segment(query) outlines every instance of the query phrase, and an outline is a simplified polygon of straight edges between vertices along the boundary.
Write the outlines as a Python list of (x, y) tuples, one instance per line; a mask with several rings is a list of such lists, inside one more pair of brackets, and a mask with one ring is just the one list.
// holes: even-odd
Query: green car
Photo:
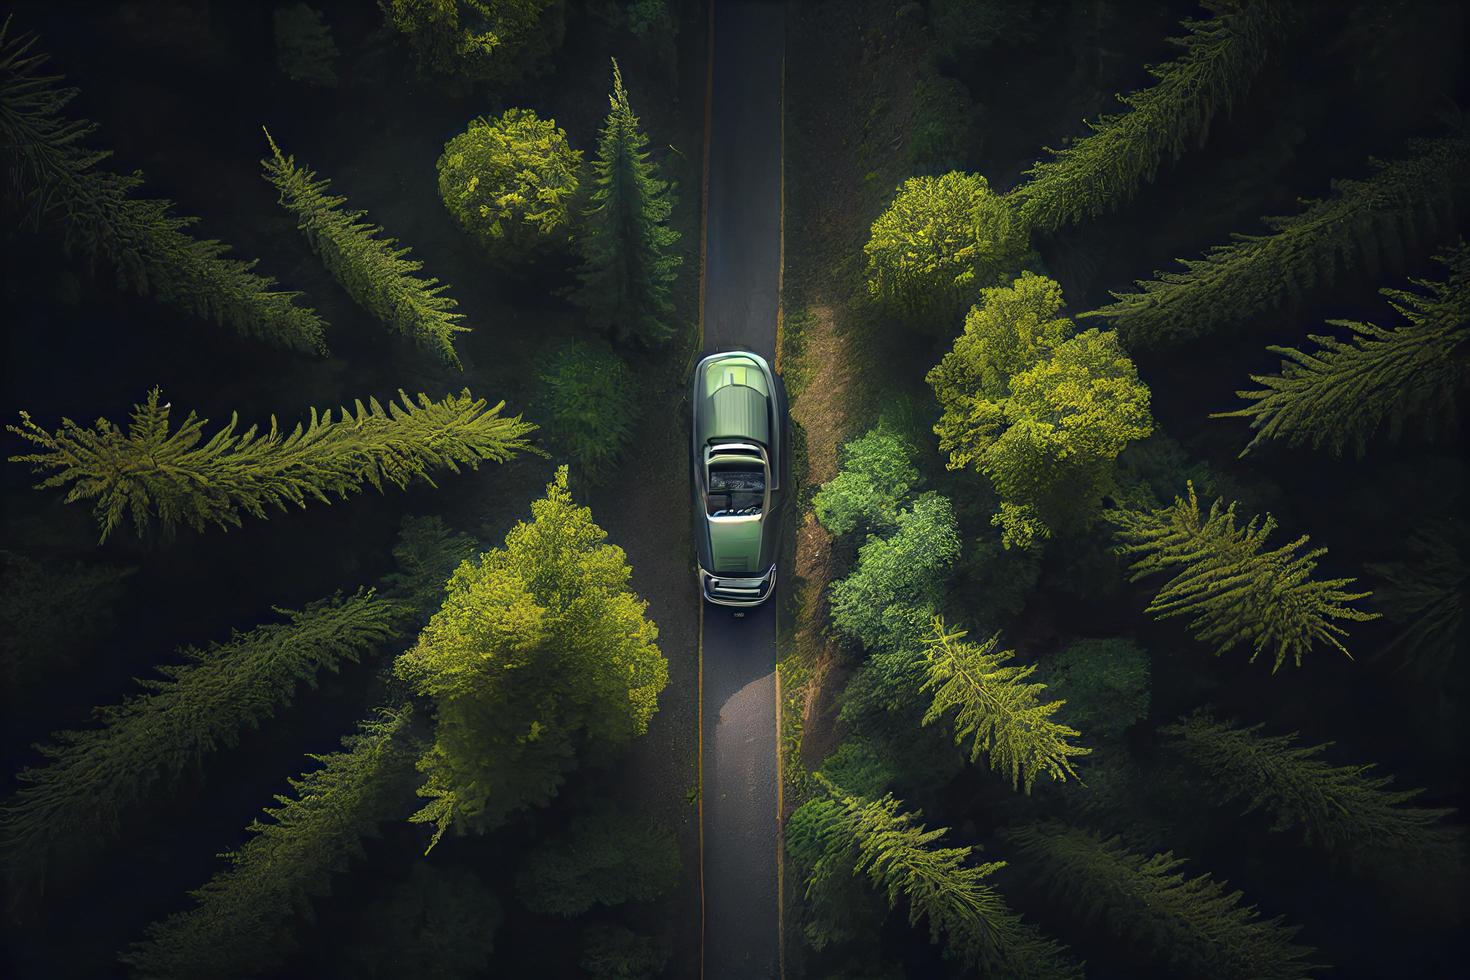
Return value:
[(788, 477), (788, 423), (785, 387), (763, 358), (753, 352), (736, 350), (708, 355), (697, 364), (691, 384), (692, 420), (691, 458), (696, 550), (701, 591), (707, 601), (724, 606), (749, 607), (762, 603), (774, 592), (780, 537), (779, 517)]

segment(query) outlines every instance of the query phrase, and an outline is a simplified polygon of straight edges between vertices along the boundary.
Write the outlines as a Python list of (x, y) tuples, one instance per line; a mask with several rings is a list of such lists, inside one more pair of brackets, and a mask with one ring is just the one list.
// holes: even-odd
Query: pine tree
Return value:
[(284, 434), (273, 415), (264, 435), (254, 425), (238, 434), (238, 415), (205, 442), (202, 432), (207, 421), (190, 412), (179, 429), (169, 433), (170, 403), (160, 404), (160, 390), (154, 387), (145, 403), (135, 405), (127, 433), (104, 418), (89, 430), (64, 417), (58, 431), (50, 433), (21, 412), (21, 425), (6, 427), (44, 451), (10, 457), (12, 462), (30, 463), (35, 473), (53, 471), (36, 488), (70, 487), (66, 501), (97, 499), (94, 510), (105, 540), (129, 512), (140, 536), (155, 516), (168, 536), (182, 523), (202, 532), (208, 523), (226, 528), (241, 525), (241, 511), (264, 520), (267, 507), (305, 506), (308, 500), (330, 503), (329, 494), (345, 499), (368, 483), (381, 492), (386, 482), (403, 489), (417, 478), (435, 486), (429, 470), (444, 467), (457, 474), (463, 464), (474, 470), (484, 460), (503, 462), (531, 448), (525, 437), (536, 428), (519, 417), (501, 417), (503, 402), (491, 407), (465, 390), (436, 403), (420, 393), (417, 404), (404, 393), (386, 409), (374, 398), (341, 409), (340, 418), (312, 408), (309, 423)]
[(1316, 643), (1325, 642), (1350, 656), (1341, 639), (1347, 632), (1333, 620), (1368, 621), (1379, 616), (1348, 605), (1372, 593), (1344, 591), (1356, 578), (1314, 580), (1311, 576), (1326, 547), (1298, 553), (1310, 540), (1306, 534), (1269, 552), (1260, 550), (1277, 524), (1272, 516), (1254, 517), (1243, 527), (1236, 527), (1234, 502), (1222, 510), (1223, 500), (1217, 499), (1202, 519), (1193, 483), (1188, 483), (1188, 499), (1176, 498), (1172, 506), (1149, 512), (1114, 510), (1104, 516), (1118, 527), (1121, 554), (1139, 556), (1132, 565), (1133, 581), (1161, 571), (1174, 573), (1146, 608), (1157, 619), (1191, 615), (1190, 627), (1199, 641), (1214, 644), (1217, 657), (1242, 642), (1252, 645), (1251, 663), (1266, 650), (1273, 656), (1273, 675), (1289, 656), (1300, 667), (1303, 655)]
[(97, 168), (111, 153), (88, 149), (85, 143), (98, 127), (89, 121), (67, 119), (62, 113), (79, 91), (58, 86), (62, 76), (41, 74), (47, 55), (38, 52), (35, 34), (11, 34), (9, 16), (0, 26), (0, 154), (5, 158), (8, 181), (6, 193), (34, 225), (54, 216), (63, 228), (65, 249), (91, 264), (102, 258), (113, 266), (119, 288), (136, 291), (238, 331), (243, 336), (291, 349), (326, 354), (322, 321), (313, 310), (295, 304), (300, 293), (277, 291), (275, 280), (251, 272), (256, 263), (225, 257), (229, 247), (215, 240), (200, 240), (186, 232), (198, 219), (174, 215), (172, 201), (131, 197), (144, 180), (140, 171), (124, 176)]
[(1389, 789), (1394, 777), (1373, 775), (1373, 764), (1334, 766), (1319, 757), (1335, 743), (1296, 746), (1297, 732), (1279, 736), (1261, 734), (1262, 724), (1242, 728), (1198, 712), (1160, 730), (1172, 739), (1174, 748), (1206, 772), (1219, 799), (1246, 799), (1245, 813), (1265, 811), (1274, 817), (1273, 832), (1299, 828), (1307, 842), (1353, 862), (1382, 856), (1392, 860), (1430, 862), (1452, 857), (1457, 846), (1448, 828), (1439, 825), (1452, 809), (1405, 806), (1425, 791)]
[(1008, 195), (1026, 227), (1049, 231), (1109, 212), (1130, 200), (1142, 184), (1154, 181), (1162, 164), (1178, 160), (1191, 145), (1203, 146), (1215, 116), (1229, 111), (1264, 65), (1281, 29), (1281, 17), (1274, 0), (1214, 0), (1203, 5), (1214, 15), (1210, 20), (1185, 20), (1186, 35), (1169, 40), (1184, 51), (1180, 59), (1147, 68), (1158, 83), (1119, 98), (1128, 111), (1103, 117), (1089, 125), (1093, 133), (1075, 140), (1026, 172), (1031, 177)]
[(1397, 440), (1407, 419), (1419, 417), (1432, 425), (1438, 416), (1451, 416), (1455, 391), (1465, 364), (1460, 352), (1470, 335), (1470, 248), (1463, 241), (1435, 258), (1450, 270), (1447, 282), (1413, 280), (1425, 294), (1393, 289), (1380, 290), (1406, 322), (1390, 329), (1352, 320), (1329, 320), (1328, 325), (1350, 331), (1346, 339), (1324, 334), (1309, 336), (1318, 349), (1309, 352), (1290, 347), (1272, 346), (1267, 349), (1284, 357), (1280, 374), (1250, 377), (1264, 388), (1235, 393), (1250, 404), (1235, 411), (1216, 413), (1211, 417), (1249, 419), (1255, 434), (1242, 456), (1269, 438), (1291, 446), (1327, 447), (1337, 457), (1350, 444), (1361, 459), (1371, 438), (1386, 422), (1390, 439)]
[(1284, 925), (1281, 917), (1262, 919), (1254, 906), (1242, 905), (1243, 894), (1206, 875), (1188, 878), (1178, 870), (1187, 862), (1168, 851), (1147, 857), (1127, 850), (1117, 835), (1110, 837), (1053, 822), (1000, 831), (1002, 838), (1016, 847), (1036, 873), (1033, 880), (1074, 907), (1087, 925), (1102, 920), (1114, 934), (1129, 934), (1150, 949), (1180, 975), (1243, 980), (1300, 980), (1322, 968), (1308, 962), (1315, 951), (1292, 942), (1299, 928)]
[(587, 311), (591, 326), (611, 333), (619, 340), (635, 338), (647, 347), (665, 342), (673, 335), (671, 290), (682, 258), (672, 250), (680, 235), (668, 224), (675, 203), (668, 184), (657, 177), (657, 167), (649, 161), (648, 140), (630, 106), (618, 65), (614, 58), (612, 104), (599, 138), (597, 155), (593, 163), (591, 202), (580, 239), (584, 264), (575, 298)]
[(247, 829), (254, 834), (238, 851), (225, 855), (229, 865), (192, 894), (198, 904), (149, 926), (147, 939), (132, 946), (119, 957), (144, 978), (246, 977), (270, 974), (294, 947), (290, 931), (300, 915), (309, 915), (312, 900), (330, 892), (332, 879), (362, 855), (362, 839), (377, 836), (382, 824), (402, 817), (413, 773), (410, 708), (406, 705), (363, 724), (359, 733), (344, 739), (345, 752), (308, 756), (322, 766), (289, 781), (295, 796), (276, 795), (279, 806), (263, 810), (270, 821), (253, 820)]
[(1158, 272), (1153, 280), (1138, 282), (1139, 293), (1114, 293), (1117, 302), (1080, 316), (1103, 316), (1118, 329), (1130, 348), (1165, 348), (1239, 324), (1243, 320), (1287, 306), (1299, 305), (1310, 288), (1329, 285), (1339, 276), (1365, 263), (1371, 276), (1380, 276), (1380, 266), (1401, 267), (1406, 249), (1453, 226), (1455, 214), (1470, 189), (1470, 136), (1410, 141), (1408, 155), (1390, 162), (1370, 161), (1370, 174), (1364, 179), (1335, 181), (1331, 198), (1309, 202), (1299, 215), (1264, 219), (1269, 232), (1263, 235), (1238, 235), (1232, 244), (1213, 247), (1201, 259), (1181, 260), (1184, 272)]
[(935, 842), (949, 832), (947, 828), (932, 830), (917, 822), (920, 814), (899, 811), (899, 802), (890, 795), (874, 801), (842, 793), (819, 774), (817, 778), (835, 805), (823, 809), (821, 836), (833, 842), (833, 858), (844, 855), (854, 874), (865, 874), (872, 886), (886, 895), (891, 908), (906, 900), (911, 926), (927, 918), (932, 943), (944, 939), (946, 956), (986, 975), (1020, 978), (1081, 977), (1081, 968), (1067, 957), (1063, 949), (1009, 909), (1004, 898), (984, 880), (1005, 866), (1005, 862), (968, 863), (974, 847), (938, 847)]
[(678, 843), (672, 833), (640, 816), (603, 806), (574, 820), (564, 835), (550, 839), (530, 852), (517, 879), (517, 893), (524, 907), (538, 914), (575, 918), (596, 907), (650, 901), (668, 892), (677, 882), (679, 863)]
[(969, 740), (971, 762), (986, 754), (994, 771), (1009, 775), (1013, 788), (1022, 787), (1029, 794), (1037, 776), (1042, 773), (1059, 782), (1078, 777), (1070, 759), (1092, 751), (1068, 741), (1081, 733), (1051, 718), (1065, 703), (1060, 701), (1043, 702), (1040, 697), (1047, 685), (1028, 681), (1036, 670), (1035, 665), (1018, 666), (1008, 663), (1016, 656), (1012, 650), (996, 651), (999, 633), (978, 644), (963, 642), (967, 631), (947, 629), (942, 618), (935, 616), (924, 642), (927, 677), (922, 690), (933, 692), (931, 704), (923, 718), (923, 724), (934, 723), (956, 708), (952, 722), (956, 745)]
[(450, 581), (444, 604), (421, 633), (416, 646), (397, 659), (396, 673), (438, 706), (434, 744), (418, 763), (427, 779), (419, 794), (431, 800), (412, 819), (436, 825), (435, 843), (449, 827), (483, 832), (496, 826), (515, 810), (550, 801), (583, 745), (615, 746), (645, 732), (667, 678), (667, 662), (655, 643), (657, 628), (645, 615), (647, 603), (627, 587), (631, 572), (622, 549), (605, 543), (606, 533), (593, 522), (590, 509), (573, 504), (564, 465), (548, 486), (546, 497), (532, 504), (532, 521), (518, 523), (506, 536), (504, 545), (460, 566)]
[(235, 634), (227, 643), (183, 650), (185, 663), (157, 667), (164, 678), (139, 681), (146, 692), (93, 712), (101, 727), (54, 733), (53, 744), (39, 747), (49, 764), (20, 771), (22, 786), (0, 813), (0, 835), (8, 861), (25, 879), (40, 877), (54, 849), (64, 846), (67, 857), (102, 845), (114, 835), (124, 814), (162, 783), (170, 784), (218, 749), (236, 745), (242, 731), (256, 728), (290, 700), (300, 683), (314, 687), (322, 670), (334, 671), (397, 634), (394, 628), (405, 610), (368, 592), (317, 602), (298, 612), (280, 610), (289, 621)]
[(382, 227), (365, 222), (366, 211), (343, 210), (346, 197), (329, 195), (330, 182), (284, 155), (266, 130), (273, 157), (262, 161), (265, 178), (278, 190), (280, 204), (298, 217), (298, 227), (331, 273), (359, 305), (374, 316), (455, 367), (462, 367), (453, 346), (454, 334), (470, 330), (459, 324), (463, 314), (453, 312), (458, 302), (444, 293), (449, 287), (435, 278), (424, 279), (416, 275), (424, 263), (406, 257), (410, 250), (393, 239), (381, 237)]

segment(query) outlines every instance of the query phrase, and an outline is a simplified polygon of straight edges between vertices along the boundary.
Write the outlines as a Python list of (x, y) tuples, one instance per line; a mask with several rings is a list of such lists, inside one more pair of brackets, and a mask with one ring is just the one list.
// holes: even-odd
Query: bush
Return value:
[(654, 938), (637, 934), (623, 927), (596, 924), (586, 927), (582, 934), (583, 955), (579, 964), (593, 980), (652, 980), (663, 972), (670, 955), (669, 947)]
[(1147, 717), (1150, 704), (1150, 674), (1148, 654), (1127, 638), (1079, 639), (1046, 667), (1044, 677), (1051, 693), (1067, 702), (1061, 713), (1064, 721), (1095, 739), (1116, 739), (1133, 724)]
[(578, 339), (558, 348), (541, 378), (545, 433), (555, 451), (568, 457), (580, 475), (593, 485), (607, 479), (633, 436), (637, 407), (633, 376), (623, 360), (604, 342)]
[(678, 845), (673, 833), (640, 817), (604, 807), (576, 819), (566, 834), (541, 844), (529, 856), (517, 880), (517, 894), (526, 907), (537, 914), (576, 917), (598, 905), (611, 906), (631, 901), (649, 901), (665, 893), (676, 884), (679, 865)]
[(896, 523), (898, 508), (918, 479), (918, 474), (911, 461), (913, 449), (891, 429), (880, 425), (842, 447), (843, 464), (838, 475), (819, 489), (813, 500), (816, 517), (826, 529), (836, 535), (846, 534), (860, 527), (874, 530), (891, 527)]
[(565, 0), (378, 0), (388, 26), (406, 36), (421, 70), (439, 73), (460, 84), (485, 81), (504, 82), (538, 69), (561, 43), (565, 29)]
[(486, 248), (491, 257), (514, 260), (566, 241), (574, 202), (580, 185), (581, 152), (570, 148), (565, 132), (552, 120), (542, 120), (530, 109), (512, 108), (493, 120), (482, 117), (472, 121), (466, 131), (447, 142), (437, 164), (439, 193), (451, 216)]
[(935, 174), (959, 169), (965, 166), (973, 138), (972, 104), (968, 90), (958, 80), (930, 72), (921, 75), (915, 89), (912, 126), (909, 144), (909, 165), (918, 174)]

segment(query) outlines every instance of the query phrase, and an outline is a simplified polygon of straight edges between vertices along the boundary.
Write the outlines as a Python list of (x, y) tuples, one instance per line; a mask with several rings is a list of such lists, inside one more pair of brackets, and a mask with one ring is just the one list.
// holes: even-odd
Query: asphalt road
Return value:
[[(737, 619), (723, 607), (705, 606), (702, 639), (702, 886), (704, 909), (702, 972), (706, 980), (758, 980), (779, 975), (779, 834), (775, 672), (776, 627), (773, 601)], [(705, 352), (742, 346), (774, 359), (781, 257), (781, 92), (784, 50), (784, 3), (752, 0), (714, 0), (704, 326)]]

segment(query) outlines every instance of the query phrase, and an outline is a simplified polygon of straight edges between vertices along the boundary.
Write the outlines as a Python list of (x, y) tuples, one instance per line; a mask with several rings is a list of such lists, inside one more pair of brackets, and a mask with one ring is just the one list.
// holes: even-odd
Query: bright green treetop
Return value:
[(1176, 160), (1192, 145), (1203, 145), (1215, 116), (1228, 111), (1262, 68), (1279, 33), (1281, 20), (1276, 0), (1215, 0), (1203, 4), (1214, 16), (1206, 21), (1185, 20), (1186, 35), (1169, 40), (1184, 51), (1179, 59), (1147, 69), (1158, 81), (1153, 85), (1119, 98), (1128, 111), (1103, 117), (1089, 125), (1093, 133), (1075, 140), (1026, 172), (1031, 179), (1008, 194), (1026, 227), (1052, 231), (1063, 225), (1099, 216), (1129, 201), (1143, 183), (1154, 181), (1163, 163)]
[(963, 642), (967, 631), (947, 629), (941, 617), (934, 617), (929, 635), (924, 638), (926, 674), (923, 690), (932, 692), (932, 701), (922, 720), (925, 725), (943, 719), (954, 709), (952, 723), (956, 745), (969, 740), (971, 762), (986, 754), (993, 770), (1007, 774), (1014, 788), (1023, 787), (1028, 795), (1037, 776), (1043, 772), (1058, 782), (1077, 777), (1070, 758), (1091, 753), (1070, 741), (1081, 733), (1052, 718), (1065, 702), (1040, 700), (1047, 685), (1030, 681), (1036, 665), (1017, 666), (1008, 662), (1015, 658), (1014, 650), (997, 651), (998, 634), (978, 644)]
[(1406, 323), (1388, 328), (1351, 320), (1329, 320), (1328, 325), (1349, 330), (1347, 338), (1312, 335), (1315, 351), (1277, 346), (1267, 348), (1283, 357), (1280, 375), (1250, 376), (1262, 389), (1236, 392), (1250, 404), (1212, 417), (1249, 419), (1255, 434), (1242, 456), (1269, 438), (1292, 446), (1325, 447), (1338, 456), (1351, 444), (1361, 459), (1369, 440), (1386, 422), (1390, 438), (1397, 438), (1408, 419), (1418, 416), (1432, 423), (1452, 410), (1456, 386), (1465, 366), (1460, 350), (1470, 337), (1470, 247), (1463, 242), (1436, 257), (1450, 272), (1446, 282), (1414, 280), (1426, 293), (1389, 289), (1380, 290)]
[(677, 881), (679, 862), (678, 842), (672, 833), (640, 816), (601, 807), (573, 821), (565, 835), (552, 838), (530, 852), (517, 879), (517, 894), (526, 908), (538, 914), (575, 918), (597, 906), (612, 906), (635, 901), (651, 901), (671, 889)]
[(1243, 642), (1252, 645), (1251, 662), (1267, 651), (1272, 657), (1274, 674), (1289, 656), (1300, 667), (1303, 654), (1322, 641), (1348, 654), (1342, 640), (1347, 631), (1334, 621), (1364, 621), (1378, 618), (1349, 604), (1372, 593), (1345, 591), (1355, 578), (1315, 579), (1311, 577), (1326, 547), (1298, 553), (1310, 539), (1304, 535), (1271, 551), (1262, 551), (1265, 540), (1277, 526), (1273, 517), (1254, 517), (1243, 527), (1236, 526), (1234, 502), (1222, 509), (1223, 500), (1215, 500), (1206, 516), (1201, 514), (1192, 481), (1186, 498), (1175, 498), (1173, 505), (1151, 512), (1112, 510), (1106, 517), (1117, 526), (1121, 554), (1137, 556), (1132, 567), (1134, 580), (1164, 571), (1173, 574), (1146, 609), (1158, 619), (1191, 615), (1190, 628), (1200, 641), (1214, 644), (1217, 656)]
[(1299, 928), (1283, 924), (1282, 918), (1262, 919), (1254, 906), (1241, 904), (1243, 895), (1205, 874), (1188, 879), (1178, 869), (1186, 862), (1168, 852), (1146, 856), (1126, 850), (1118, 836), (1104, 838), (1096, 833), (1053, 822), (1000, 831), (1003, 838), (1017, 848), (1029, 870), (1034, 868), (1034, 881), (1078, 910), (1086, 924), (1100, 921), (1116, 932), (1135, 936), (1181, 976), (1209, 977), (1224, 980), (1301, 980), (1322, 968), (1309, 963), (1314, 950), (1292, 942)]
[(1130, 441), (1145, 438), (1152, 430), (1148, 391), (1113, 333), (1090, 330), (1073, 337), (1071, 321), (1059, 315), (1063, 301), (1057, 283), (1045, 277), (1024, 273), (1011, 286), (983, 289), (981, 302), (966, 319), (965, 331), (927, 377), (944, 411), (935, 429), (951, 470), (972, 467), (988, 476), (1002, 501), (994, 522), (1002, 528), (1004, 544), (1026, 547), (1057, 529), (1084, 526), (1111, 483), (1113, 461)]
[(1120, 331), (1131, 347), (1163, 348), (1240, 324), (1244, 320), (1302, 300), (1310, 288), (1329, 284), (1342, 274), (1366, 264), (1370, 275), (1377, 275), (1385, 258), (1392, 267), (1402, 265), (1405, 247), (1441, 229), (1445, 220), (1470, 193), (1470, 136), (1460, 135), (1441, 139), (1410, 141), (1407, 156), (1388, 162), (1371, 160), (1369, 175), (1362, 179), (1334, 181), (1332, 197), (1307, 203), (1301, 214), (1265, 219), (1269, 234), (1236, 236), (1234, 243), (1214, 247), (1200, 259), (1180, 260), (1185, 271), (1155, 273), (1156, 279), (1138, 282), (1139, 293), (1114, 293), (1117, 302), (1081, 316), (1103, 316)]
[(836, 535), (847, 534), (856, 529), (883, 530), (896, 525), (899, 506), (919, 479), (912, 461), (913, 451), (900, 434), (880, 425), (842, 446), (842, 466), (836, 477), (821, 486), (813, 499), (814, 512), (825, 529)]
[(565, 239), (580, 181), (581, 151), (571, 149), (565, 134), (553, 120), (542, 120), (531, 109), (511, 108), (495, 119), (477, 118), (466, 131), (450, 139), (437, 163), (439, 194), (452, 217), (496, 258), (519, 259), (544, 247), (549, 241)]
[(378, 0), (388, 26), (406, 36), (421, 69), (448, 76), (451, 80), (473, 82), (506, 82), (527, 71), (537, 69), (560, 44), (565, 30), (565, 0)]
[(378, 835), (381, 825), (402, 816), (413, 775), (410, 707), (406, 705), (363, 724), (359, 733), (344, 740), (345, 751), (309, 757), (321, 763), (321, 767), (289, 781), (295, 796), (277, 795), (278, 806), (264, 809), (269, 821), (253, 820), (247, 828), (253, 835), (238, 851), (224, 855), (230, 864), (192, 894), (198, 904), (150, 926), (148, 939), (131, 947), (120, 957), (142, 978), (223, 978), (273, 975), (294, 947), (290, 931), (313, 899), (330, 893), (332, 878), (362, 856), (362, 839)]
[(94, 510), (105, 540), (129, 512), (140, 535), (154, 517), (170, 535), (180, 523), (201, 531), (208, 525), (240, 526), (242, 511), (265, 519), (267, 507), (305, 506), (309, 499), (329, 503), (329, 493), (344, 499), (368, 484), (381, 491), (386, 482), (402, 488), (419, 478), (432, 485), (431, 468), (476, 468), (484, 459), (502, 463), (530, 447), (525, 437), (536, 426), (499, 414), (504, 402), (491, 407), (467, 391), (435, 403), (421, 393), (417, 404), (404, 393), (385, 410), (375, 397), (334, 419), (331, 409), (311, 412), (309, 423), (284, 434), (273, 415), (267, 432), (261, 435), (255, 425), (237, 434), (238, 415), (205, 442), (202, 430), (207, 422), (190, 411), (180, 428), (169, 433), (170, 403), (161, 404), (157, 387), (143, 404), (135, 405), (127, 432), (102, 418), (89, 430), (64, 417), (56, 433), (40, 428), (22, 411), (21, 425), (6, 427), (44, 451), (10, 457), (11, 461), (31, 463), (35, 473), (54, 471), (37, 488), (70, 486), (66, 501), (97, 499)]
[(912, 177), (900, 185), (893, 201), (873, 224), (866, 248), (869, 292), (915, 326), (947, 334), (978, 289), (1016, 274), (1027, 251), (1023, 238), (1016, 229), (1010, 208), (992, 191), (982, 175), (952, 172), (936, 177)]
[(459, 324), (464, 315), (453, 312), (459, 303), (444, 293), (449, 287), (435, 279), (416, 276), (424, 263), (406, 257), (410, 249), (398, 246), (396, 239), (379, 237), (383, 228), (365, 222), (365, 211), (343, 210), (346, 198), (327, 194), (331, 183), (283, 154), (267, 131), (273, 157), (262, 161), (266, 179), (277, 188), (281, 205), (297, 216), (298, 226), (328, 269), (358, 303), (376, 317), (456, 367), (461, 366), (453, 346), (453, 335), (470, 329)]
[(612, 105), (600, 135), (597, 154), (592, 164), (592, 191), (584, 229), (579, 238), (584, 263), (575, 299), (587, 310), (589, 323), (621, 340), (633, 337), (648, 347), (665, 341), (673, 335), (671, 290), (682, 258), (672, 250), (680, 235), (668, 225), (674, 202), (668, 184), (660, 179), (647, 151), (648, 140), (629, 104), (619, 68), (614, 59)]
[(8, 159), (8, 180), (33, 222), (54, 217), (63, 228), (65, 248), (90, 263), (102, 258), (113, 266), (118, 285), (235, 329), (241, 335), (291, 349), (324, 354), (323, 322), (313, 310), (295, 304), (300, 293), (277, 291), (275, 280), (252, 272), (255, 262), (224, 257), (230, 248), (215, 240), (197, 239), (186, 232), (199, 219), (174, 215), (171, 201), (130, 196), (143, 182), (141, 171), (125, 176), (96, 168), (111, 152), (89, 150), (84, 142), (98, 127), (89, 121), (65, 119), (63, 111), (79, 90), (58, 87), (61, 76), (40, 74), (47, 57), (36, 50), (36, 35), (12, 35), (8, 16), (0, 26), (0, 145)]
[(645, 615), (647, 603), (628, 588), (631, 571), (622, 548), (605, 543), (606, 533), (594, 523), (589, 509), (575, 505), (567, 487), (567, 468), (560, 467), (544, 498), (532, 504), (532, 521), (518, 523), (506, 536), (504, 545), (460, 566), (450, 581), (444, 605), (396, 665), (397, 674), (438, 705), (434, 744), (418, 765), (428, 778), (420, 793), (431, 800), (413, 820), (437, 824), (436, 840), (452, 824), (471, 831), (493, 828), (513, 810), (550, 801), (583, 746), (619, 744), (645, 732), (667, 678), (667, 663), (655, 643), (657, 628)]

